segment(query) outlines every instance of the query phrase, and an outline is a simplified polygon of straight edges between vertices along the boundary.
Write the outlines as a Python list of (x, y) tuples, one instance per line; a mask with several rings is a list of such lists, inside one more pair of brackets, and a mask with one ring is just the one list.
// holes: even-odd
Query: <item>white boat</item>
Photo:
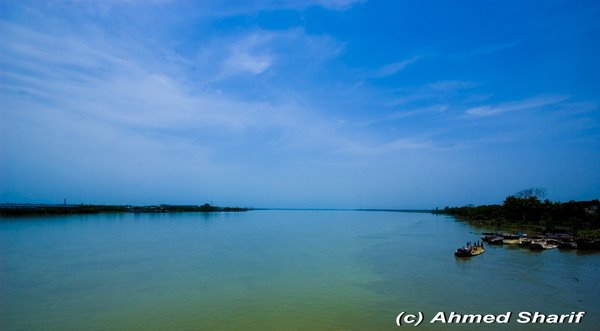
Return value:
[(530, 249), (535, 250), (545, 250), (557, 248), (558, 246), (557, 244), (549, 243), (545, 241), (541, 240), (535, 240), (537, 241), (533, 241), (529, 246)]

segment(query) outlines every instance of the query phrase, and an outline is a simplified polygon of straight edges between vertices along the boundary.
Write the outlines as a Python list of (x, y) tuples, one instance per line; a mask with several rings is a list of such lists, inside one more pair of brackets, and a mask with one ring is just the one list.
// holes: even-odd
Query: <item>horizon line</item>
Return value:
[[(311, 207), (302, 208), (296, 207), (245, 207), (235, 206), (235, 208), (241, 208), (252, 210), (287, 210), (292, 211), (296, 210), (301, 211), (303, 210), (308, 211), (374, 211), (386, 212), (384, 211), (393, 212), (422, 212), (435, 210), (435, 208), (345, 208), (323, 207), (319, 208)], [(165, 203), (137, 205), (129, 204), (105, 204), (83, 203), (31, 203), (9, 202), (1, 202), (0, 206), (20, 206), (43, 207), (62, 207), (67, 206), (71, 207), (80, 206), (118, 206), (139, 207), (162, 206), (201, 206), (204, 204), (169, 204)], [(213, 207), (223, 207), (210, 204), (208, 204)], [(234, 208), (230, 206), (225, 206), (222, 208)]]

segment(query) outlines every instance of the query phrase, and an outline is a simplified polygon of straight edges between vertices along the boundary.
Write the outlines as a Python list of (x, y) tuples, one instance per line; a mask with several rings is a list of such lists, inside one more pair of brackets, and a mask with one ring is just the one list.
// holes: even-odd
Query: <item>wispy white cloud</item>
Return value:
[(521, 42), (518, 40), (509, 41), (501, 42), (485, 45), (467, 50), (459, 53), (454, 56), (461, 57), (472, 57), (486, 55), (510, 49), (518, 46)]
[(360, 124), (365, 126), (370, 125), (376, 124), (384, 122), (396, 121), (407, 117), (419, 115), (425, 115), (433, 113), (437, 113), (446, 111), (450, 107), (446, 104), (433, 104), (435, 105), (425, 107), (415, 108), (408, 108), (402, 111), (396, 111), (365, 122)]
[[(186, 6), (187, 14), (193, 13), (196, 16), (224, 17), (242, 15), (247, 15), (262, 11), (287, 10), (285, 9), (298, 10), (303, 10), (312, 7), (321, 7), (329, 10), (340, 11), (345, 11), (353, 7), (358, 4), (366, 2), (366, 0), (266, 0), (228, 1), (212, 1), (197, 1), (193, 2), (193, 6)], [(119, 9), (133, 9), (132, 6), (162, 6), (179, 2), (175, 0), (73, 0), (68, 3), (74, 3), (87, 12), (102, 15), (107, 15), (113, 11)]]
[(225, 64), (227, 71), (235, 71), (237, 70), (254, 74), (259, 74), (263, 72), (268, 69), (272, 62), (272, 57), (265, 55), (253, 55), (249, 53), (243, 52), (236, 52), (227, 60)]
[(257, 29), (243, 34), (230, 35), (209, 41), (198, 53), (193, 62), (192, 66), (196, 71), (200, 70), (206, 77), (201, 78), (213, 81), (217, 81), (241, 74), (259, 75), (265, 73), (274, 68), (275, 72), (270, 72), (276, 75), (281, 70), (298, 67), (298, 61), (302, 62), (304, 70), (308, 70), (338, 56), (343, 52), (345, 44), (327, 35), (309, 35), (302, 29), (295, 28), (291, 29), (274, 31)]
[[(314, 0), (314, 3), (325, 8), (337, 10), (346, 10), (358, 4), (366, 2), (368, 0)], [(304, 1), (304, 3), (309, 3), (312, 1)]]
[[(443, 103), (447, 108), (448, 98), (458, 98), (470, 103), (484, 100), (491, 95), (476, 94), (469, 90), (483, 85), (477, 82), (462, 80), (441, 80), (425, 84), (421, 86), (409, 88), (400, 88), (393, 91), (393, 97), (382, 102), (383, 106), (396, 108), (399, 106), (406, 108), (416, 107), (420, 109), (434, 107), (438, 107)], [(429, 106), (423, 107), (424, 104), (432, 104)]]
[(432, 141), (426, 140), (417, 140), (409, 138), (400, 138), (395, 140), (377, 144), (370, 144), (354, 142), (348, 142), (338, 150), (339, 152), (352, 154), (355, 155), (379, 155), (388, 153), (392, 153), (400, 151), (429, 149), (433, 147)]
[(471, 108), (465, 111), (466, 114), (476, 116), (488, 116), (507, 112), (520, 110), (533, 109), (560, 103), (568, 98), (568, 96), (560, 95), (552, 95), (548, 96), (538, 96), (522, 100), (503, 103), (492, 105), (487, 105)]
[(414, 63), (419, 60), (422, 56), (414, 56), (410, 58), (402, 61), (388, 64), (375, 71), (372, 76), (375, 78), (380, 78), (390, 76), (395, 74), (403, 70), (408, 66)]
[(349, 9), (358, 4), (366, 2), (368, 0), (281, 0), (277, 1), (263, 0), (255, 0), (251, 1), (242, 1), (243, 5), (235, 8), (240, 11), (257, 10), (293, 9), (302, 10), (307, 8), (316, 6), (331, 10), (344, 11)]
[(269, 43), (273, 38), (273, 34), (256, 32), (235, 41), (228, 47), (229, 55), (223, 64), (221, 76), (228, 76), (240, 72), (244, 72), (254, 74), (260, 74), (269, 68), (274, 60), (274, 56), (268, 48)]
[(432, 90), (442, 92), (446, 92), (460, 90), (468, 89), (479, 86), (480, 83), (470, 81), (458, 80), (445, 80), (443, 81), (437, 81), (426, 85), (426, 88)]

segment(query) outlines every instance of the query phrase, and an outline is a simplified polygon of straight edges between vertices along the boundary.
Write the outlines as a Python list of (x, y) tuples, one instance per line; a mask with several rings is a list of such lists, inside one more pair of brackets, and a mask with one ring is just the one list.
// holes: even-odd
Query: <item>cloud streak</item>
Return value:
[(526, 99), (492, 105), (487, 105), (471, 108), (466, 110), (465, 113), (469, 115), (480, 117), (495, 115), (503, 113), (522, 110), (535, 109), (551, 105), (557, 104), (568, 99), (568, 96), (560, 95), (555, 95), (553, 96), (538, 96)]
[(401, 61), (385, 65), (373, 73), (373, 78), (381, 78), (391, 76), (396, 74), (403, 70), (410, 65), (418, 61), (422, 56), (414, 56), (410, 58), (402, 61)]
[(445, 80), (443, 81), (438, 81), (431, 83), (427, 84), (426, 88), (430, 89), (437, 92), (448, 92), (468, 89), (476, 87), (482, 84), (475, 82), (460, 80)]
[(379, 144), (349, 143), (338, 151), (344, 153), (349, 153), (354, 155), (373, 156), (392, 153), (409, 150), (417, 150), (430, 149), (434, 146), (431, 141), (427, 141), (415, 140), (407, 138), (402, 138)]

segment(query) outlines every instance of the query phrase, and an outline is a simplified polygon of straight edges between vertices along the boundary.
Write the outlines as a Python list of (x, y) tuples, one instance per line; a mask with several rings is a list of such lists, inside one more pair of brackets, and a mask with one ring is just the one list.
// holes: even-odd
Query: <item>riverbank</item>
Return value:
[(559, 202), (541, 201), (536, 197), (522, 197), (508, 196), (501, 205), (490, 205), (436, 208), (432, 213), (450, 215), (467, 222), (476, 227), (480, 227), (492, 232), (527, 233), (535, 235), (545, 235), (549, 233), (565, 233), (574, 238), (600, 239), (600, 200)]
[(21, 204), (5, 203), (0, 206), (0, 215), (9, 215), (13, 216), (20, 215), (33, 215), (38, 214), (49, 215), (82, 214), (113, 213), (166, 213), (189, 212), (244, 212), (252, 209), (251, 208), (239, 207), (225, 207), (213, 206), (209, 204), (197, 205), (169, 205), (165, 204), (145, 206), (117, 205), (100, 205), (82, 204), (78, 205), (56, 204)]

